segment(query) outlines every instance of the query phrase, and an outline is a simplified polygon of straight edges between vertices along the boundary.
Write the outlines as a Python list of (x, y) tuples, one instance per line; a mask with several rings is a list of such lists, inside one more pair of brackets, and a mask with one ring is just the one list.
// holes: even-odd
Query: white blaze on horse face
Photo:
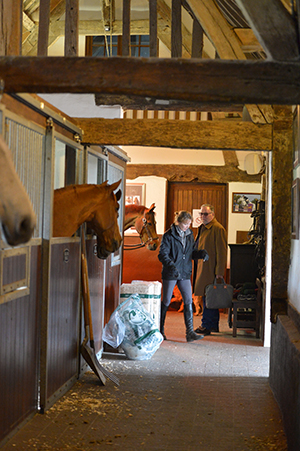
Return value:
[(0, 181), (0, 217), (6, 241), (11, 245), (17, 245), (29, 241), (32, 236), (33, 231), (36, 224), (36, 217), (28, 195), (25, 190), (14, 167), (10, 151), (2, 136), (0, 134), (0, 168), (1, 172)]

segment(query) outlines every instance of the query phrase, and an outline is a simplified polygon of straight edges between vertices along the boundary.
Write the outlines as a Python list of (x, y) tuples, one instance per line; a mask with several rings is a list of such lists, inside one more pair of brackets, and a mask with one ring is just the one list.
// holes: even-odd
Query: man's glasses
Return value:
[(202, 216), (200, 215), (207, 216), (211, 213), (204, 212), (200, 212), (199, 215)]

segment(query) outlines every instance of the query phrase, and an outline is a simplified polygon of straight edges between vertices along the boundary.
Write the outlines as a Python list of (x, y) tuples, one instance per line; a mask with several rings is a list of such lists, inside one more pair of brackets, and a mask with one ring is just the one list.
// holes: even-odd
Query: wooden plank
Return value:
[(83, 135), (82, 139), (83, 143), (114, 145), (138, 145), (143, 146), (185, 148), (235, 150), (265, 150), (270, 151), (272, 148), (272, 125), (256, 125), (249, 122), (198, 121), (147, 119), (126, 119), (78, 118), (76, 120), (77, 126), (83, 130)]
[(157, 0), (149, 0), (149, 23), (150, 45), (150, 57), (157, 57), (157, 45), (158, 47), (157, 38)]
[(235, 28), (234, 31), (237, 36), (241, 42), (241, 47), (244, 53), (257, 52), (261, 52), (264, 50), (263, 49), (261, 45), (257, 39), (252, 29), (250, 28)]
[(65, 56), (78, 56), (78, 37), (79, 9), (79, 0), (66, 0), (66, 9), (65, 32)]
[(130, 12), (131, 0), (123, 0), (123, 22), (122, 43), (122, 56), (130, 56)]
[(172, 14), (171, 37), (171, 57), (179, 58), (182, 57), (182, 36), (181, 25), (182, 21), (181, 6), (181, 0), (172, 0)]
[(37, 56), (47, 56), (48, 52), (48, 38), (49, 34), (50, 12), (50, 0), (40, 0), (39, 19), (38, 43), (37, 52)]
[(299, 58), (298, 39), (297, 34), (296, 25), (292, 17), (285, 8), (280, 0), (260, 0), (258, 3), (257, 0), (236, 0), (237, 3), (254, 32), (258, 40), (261, 44), (268, 57), (278, 61), (294, 60)]
[(248, 103), (289, 105), (300, 104), (300, 91), (299, 87), (300, 71), (300, 62), (294, 62), (201, 60), (190, 59), (134, 58), (111, 57), (107, 58), (78, 57), (0, 57), (0, 77), (5, 81), (5, 92), (50, 93), (68, 92), (73, 93), (101, 93), (129, 95), (211, 103), (219, 103), (244, 104)]

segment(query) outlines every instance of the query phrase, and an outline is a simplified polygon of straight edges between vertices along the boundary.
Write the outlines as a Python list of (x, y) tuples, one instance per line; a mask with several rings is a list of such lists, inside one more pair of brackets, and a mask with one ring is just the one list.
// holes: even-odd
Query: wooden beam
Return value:
[(221, 59), (237, 59), (241, 60), (246, 58), (241, 48), (241, 45), (234, 32), (218, 8), (214, 0), (187, 0), (187, 2), (199, 22), (204, 30), (205, 33), (213, 44), (218, 54)]
[(76, 118), (77, 126), (83, 130), (82, 142), (92, 144), (119, 145), (132, 145), (158, 147), (190, 148), (201, 149), (230, 150), (263, 150), (270, 151), (272, 148), (272, 126), (268, 125), (256, 125), (249, 122), (198, 121), (146, 119), (141, 120), (137, 119), (128, 119)]
[(299, 58), (298, 39), (296, 25), (292, 17), (285, 8), (280, 0), (260, 0), (258, 3), (257, 0), (235, 0), (254, 32), (258, 40), (261, 44), (268, 57), (278, 61), (296, 60)]
[(245, 172), (235, 167), (230, 167), (229, 165), (221, 166), (181, 165), (171, 165), (165, 164), (161, 165), (157, 164), (132, 164), (128, 163), (126, 169), (126, 177), (129, 179), (134, 179), (143, 174), (143, 176), (156, 176), (165, 178), (169, 181), (188, 182), (200, 181), (204, 183), (227, 183), (232, 182), (255, 183), (260, 183), (261, 179), (261, 175), (249, 175)]
[(225, 112), (235, 112), (242, 113), (243, 109), (243, 105), (223, 104), (222, 105), (209, 103), (190, 102), (171, 100), (163, 100), (146, 97), (117, 95), (95, 94), (95, 103), (97, 106), (106, 105), (110, 106), (115, 105), (119, 105), (125, 110), (131, 109), (138, 110), (183, 111), (199, 111), (208, 112), (212, 111)]
[(57, 93), (61, 92), (76, 93), (102, 93), (124, 95), (136, 95), (144, 97), (181, 100), (208, 103), (224, 103), (239, 104), (254, 103), (271, 105), (275, 104), (288, 105), (300, 104), (300, 91), (299, 87), (300, 71), (300, 62), (244, 61), (202, 60), (190, 59), (136, 58), (112, 57), (108, 58), (78, 57), (11, 57), (0, 57), (0, 76), (5, 84), (5, 93)]

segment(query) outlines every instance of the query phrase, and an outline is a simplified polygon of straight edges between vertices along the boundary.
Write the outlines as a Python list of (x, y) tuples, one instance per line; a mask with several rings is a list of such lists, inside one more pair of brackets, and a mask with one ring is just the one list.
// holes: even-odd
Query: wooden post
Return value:
[(37, 52), (37, 56), (47, 56), (48, 52), (49, 27), (50, 19), (50, 0), (40, 0), (39, 19), (38, 43)]
[(23, 0), (14, 0), (13, 2), (10, 0), (1, 0), (1, 9), (0, 32), (0, 55), (6, 56), (11, 55), (21, 55), (22, 41), (22, 10)]
[(286, 314), (287, 308), (287, 289), (290, 260), (291, 234), (291, 219), (292, 215), (291, 196), (291, 191), (293, 171), (293, 126), (292, 107), (284, 107), (274, 106), (273, 140), (272, 165), (272, 259), (271, 282), (271, 321), (276, 323), (276, 318), (278, 314)]
[(192, 41), (192, 52), (191, 57), (194, 58), (202, 58), (203, 47), (204, 43), (203, 42), (203, 38), (204, 34), (202, 26), (200, 24), (197, 19), (193, 20)]
[(130, 10), (131, 0), (123, 0), (123, 23), (122, 44), (122, 56), (130, 56)]
[(171, 57), (182, 57), (182, 39), (181, 22), (182, 24), (181, 15), (182, 17), (181, 10), (181, 0), (172, 0), (172, 13), (171, 36)]
[(149, 0), (149, 24), (150, 44), (150, 57), (157, 57), (157, 0)]
[(65, 32), (65, 56), (78, 56), (78, 47), (79, 13), (79, 0), (66, 0), (66, 9)]

